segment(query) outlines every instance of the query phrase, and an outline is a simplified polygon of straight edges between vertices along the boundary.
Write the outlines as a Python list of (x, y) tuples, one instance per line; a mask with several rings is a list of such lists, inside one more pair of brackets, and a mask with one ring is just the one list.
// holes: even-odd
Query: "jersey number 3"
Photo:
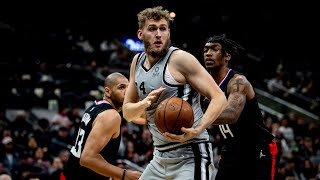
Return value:
[(80, 128), (78, 134), (76, 142), (74, 146), (72, 147), (71, 152), (75, 157), (80, 158), (82, 148), (83, 140), (83, 139), (85, 132), (84, 130)]
[(71, 152), (75, 157), (80, 158), (81, 152), (83, 148), (84, 143), (83, 140), (84, 142), (85, 132), (85, 127), (82, 126), (88, 126), (86, 125), (90, 122), (91, 118), (89, 114), (87, 113), (85, 113), (81, 121), (81, 125), (79, 129), (76, 141), (74, 146), (72, 147)]

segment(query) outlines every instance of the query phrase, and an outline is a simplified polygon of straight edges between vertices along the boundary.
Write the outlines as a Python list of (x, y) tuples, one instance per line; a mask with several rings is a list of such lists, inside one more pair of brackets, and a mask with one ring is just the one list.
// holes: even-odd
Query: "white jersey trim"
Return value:
[(165, 71), (164, 78), (167, 83), (174, 85), (182, 85), (182, 83), (177, 82), (173, 77), (170, 72), (167, 64)]

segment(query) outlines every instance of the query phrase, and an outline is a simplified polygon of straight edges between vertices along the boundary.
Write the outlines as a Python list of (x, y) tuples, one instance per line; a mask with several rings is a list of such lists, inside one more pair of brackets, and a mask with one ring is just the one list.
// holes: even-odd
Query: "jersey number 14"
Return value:
[(221, 133), (225, 139), (227, 139), (227, 135), (225, 134), (230, 134), (231, 137), (235, 137), (234, 136), (228, 124), (223, 124), (225, 125), (219, 125), (219, 128)]

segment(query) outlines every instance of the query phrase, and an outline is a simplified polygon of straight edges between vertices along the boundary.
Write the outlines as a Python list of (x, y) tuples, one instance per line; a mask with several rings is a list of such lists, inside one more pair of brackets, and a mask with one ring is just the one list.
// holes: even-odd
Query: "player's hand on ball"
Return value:
[(197, 130), (193, 128), (186, 128), (182, 127), (181, 130), (184, 133), (180, 135), (173, 134), (168, 132), (163, 133), (164, 137), (168, 140), (172, 141), (173, 142), (184, 142), (194, 138), (199, 134)]

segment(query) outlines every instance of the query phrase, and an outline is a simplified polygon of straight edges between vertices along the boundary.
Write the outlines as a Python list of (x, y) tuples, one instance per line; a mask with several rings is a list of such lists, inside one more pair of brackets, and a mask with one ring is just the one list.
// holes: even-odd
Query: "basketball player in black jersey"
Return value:
[(85, 111), (81, 121), (76, 140), (70, 152), (71, 153), (63, 173), (67, 180), (91, 179), (93, 180), (114, 178), (114, 180), (118, 179), (127, 180), (134, 180), (140, 178), (141, 172), (123, 169), (114, 165), (116, 160), (121, 138), (120, 126), (121, 122), (121, 117), (119, 113), (122, 109), (122, 106), (126, 90), (129, 82), (125, 76), (119, 73), (112, 73), (105, 78), (105, 88), (103, 100), (95, 100), (91, 106), (87, 109)]
[(262, 114), (259, 108), (254, 89), (246, 76), (230, 68), (228, 62), (238, 57), (245, 50), (239, 44), (229, 39), (224, 35), (210, 37), (206, 42), (203, 50), (204, 62), (205, 67), (225, 94), (228, 100), (228, 105), (213, 124), (219, 133), (222, 144), (220, 153), (221, 157), (219, 161), (218, 171), (216, 175), (216, 180), (231, 180), (235, 179), (258, 180), (273, 180), (275, 176), (277, 164), (277, 156), (278, 150), (275, 142), (273, 141), (274, 137), (267, 129), (264, 125)]

